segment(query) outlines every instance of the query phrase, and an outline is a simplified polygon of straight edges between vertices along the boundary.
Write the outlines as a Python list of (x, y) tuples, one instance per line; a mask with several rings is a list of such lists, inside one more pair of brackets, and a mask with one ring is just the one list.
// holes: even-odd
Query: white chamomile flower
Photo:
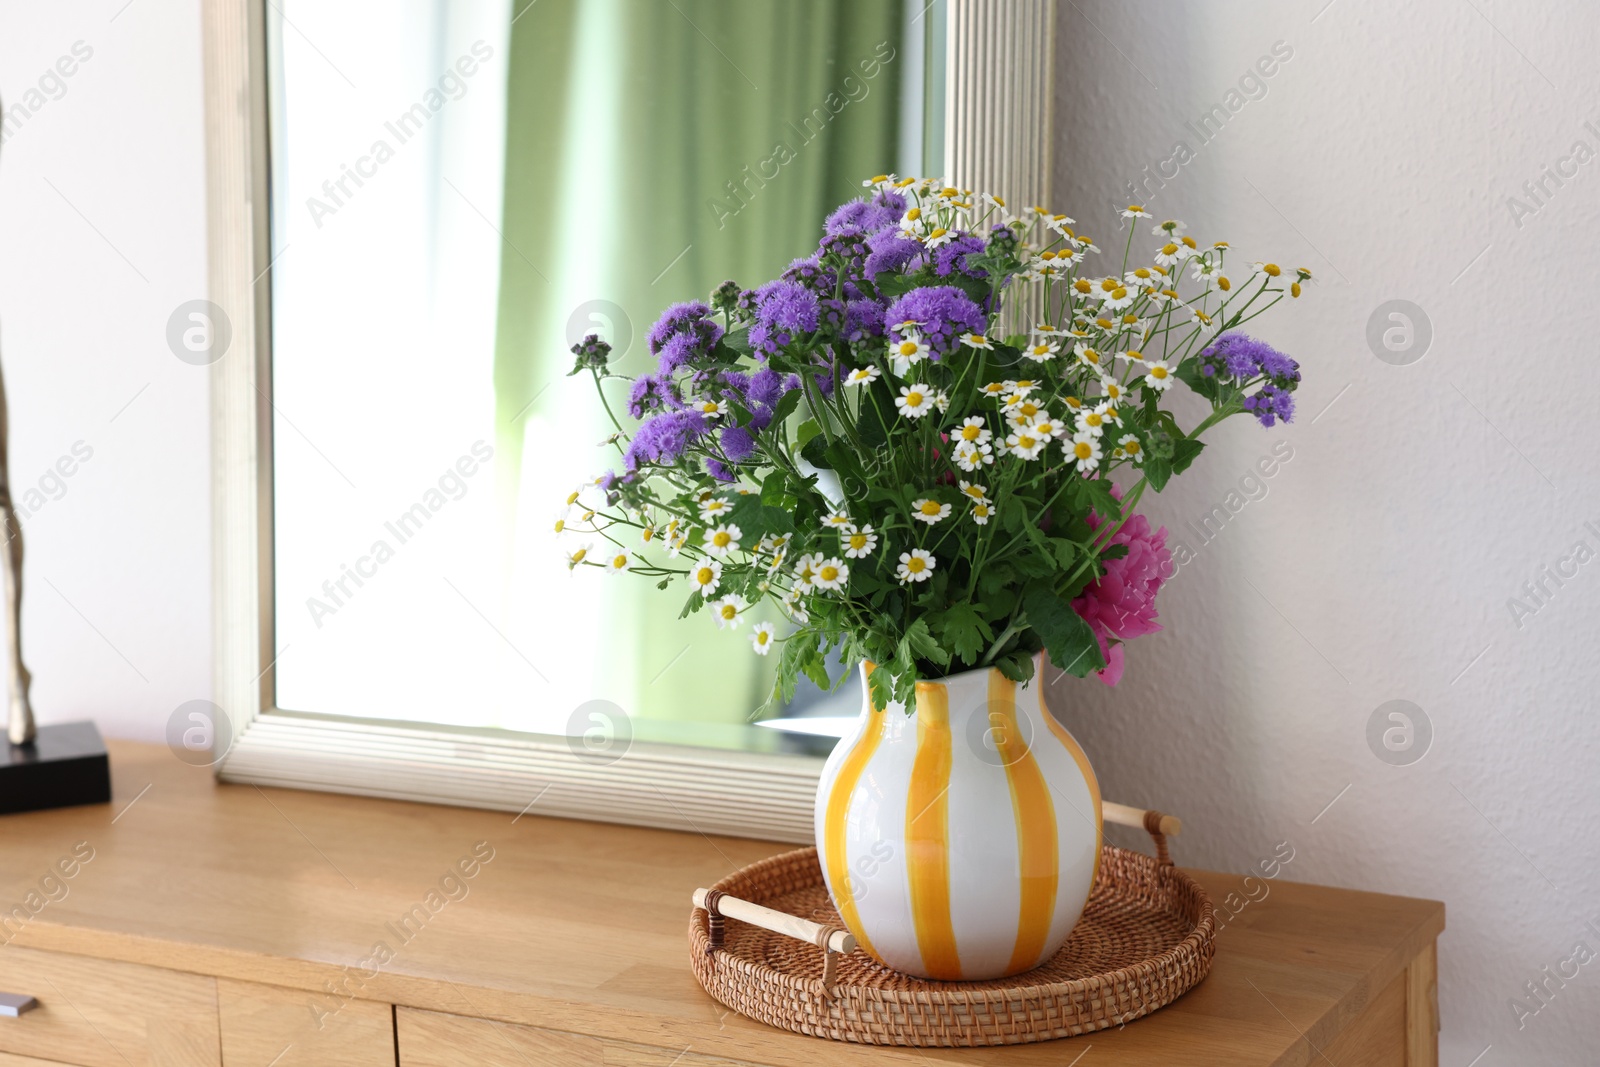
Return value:
[(1024, 428), (1035, 435), (1050, 439), (1065, 433), (1066, 429), (1065, 425), (1053, 419), (1046, 417), (1033, 420), (1024, 427), (1016, 427), (1019, 431)]
[(974, 500), (982, 501), (987, 499), (987, 487), (979, 484), (969, 482), (965, 480), (958, 480), (958, 488), (962, 494)]
[(978, 333), (967, 333), (961, 337), (962, 344), (975, 349), (988, 350), (993, 350), (993, 345), (986, 335)]
[(993, 507), (987, 502), (981, 501), (974, 504), (971, 513), (974, 522), (979, 525), (987, 525), (989, 519), (993, 513)]
[(785, 609), (794, 621), (803, 626), (810, 623), (810, 615), (800, 603), (801, 596), (807, 591), (795, 586), (785, 598), (783, 604)]
[(919, 332), (911, 330), (902, 333), (900, 341), (891, 341), (889, 352), (892, 358), (896, 375), (904, 376), (909, 368), (928, 358), (931, 350)]
[(1163, 392), (1171, 386), (1174, 379), (1170, 368), (1163, 360), (1146, 363), (1147, 372), (1144, 378), (1145, 385), (1158, 392)]
[(1010, 453), (1024, 460), (1031, 460), (1037, 458), (1049, 442), (1049, 438), (1034, 432), (1024, 425), (1007, 437), (1005, 443)]
[(1141, 442), (1135, 435), (1127, 434), (1118, 441), (1117, 450), (1137, 465), (1142, 464), (1144, 454)]
[(1107, 421), (1103, 412), (1097, 408), (1080, 412), (1077, 421), (1079, 433), (1089, 433), (1097, 439), (1104, 433)]
[(1178, 237), (1186, 232), (1186, 224), (1177, 220), (1166, 220), (1151, 228), (1151, 233), (1156, 236), (1163, 236), (1169, 239)]
[(873, 552), (879, 539), (872, 526), (868, 524), (856, 529), (841, 533), (841, 545), (847, 558), (856, 559), (864, 558)]
[(981, 387), (981, 392), (984, 396), (991, 397), (1002, 397), (1007, 393), (1012, 391), (1012, 383), (1004, 382), (990, 382)]
[(927, 581), (936, 567), (936, 558), (929, 552), (922, 549), (915, 549), (899, 556), (899, 564), (896, 570), (896, 577), (903, 583), (909, 583)]
[(914, 239), (919, 237), (923, 225), (921, 208), (917, 206), (911, 206), (904, 214), (900, 223), (901, 234)]
[(766, 656), (770, 653), (774, 644), (775, 628), (771, 623), (763, 622), (756, 625), (752, 633), (751, 640), (754, 651), (759, 655)]
[(895, 405), (902, 415), (910, 419), (920, 418), (933, 410), (936, 399), (935, 392), (921, 385), (901, 386), (900, 394), (895, 400)]
[(993, 464), (994, 460), (991, 445), (986, 442), (960, 441), (954, 451), (954, 461), (963, 471), (972, 472)]
[(1074, 355), (1083, 365), (1096, 370), (1100, 369), (1102, 358), (1100, 352), (1094, 348), (1085, 344), (1079, 343), (1074, 346)]
[(567, 564), (570, 570), (587, 561), (592, 549), (592, 544), (585, 543), (566, 553)]
[(925, 243), (930, 248), (937, 248), (954, 240), (955, 233), (943, 227), (936, 227), (928, 233)]
[(1066, 447), (1069, 457), (1076, 462), (1076, 467), (1079, 473), (1089, 473), (1096, 469), (1103, 455), (1097, 435), (1087, 432), (1080, 432), (1074, 435)]
[(1094, 411), (1101, 416), (1105, 423), (1109, 425), (1121, 425), (1120, 412), (1115, 404), (1110, 402), (1103, 402), (1095, 407)]
[(947, 393), (941, 389), (935, 394), (934, 401), (935, 408), (942, 414), (946, 412), (950, 405), (950, 399)]
[(1160, 289), (1164, 278), (1157, 270), (1141, 267), (1128, 272), (1124, 276), (1125, 283), (1137, 289)]
[(870, 365), (852, 370), (843, 382), (847, 386), (855, 386), (866, 385), (878, 379), (881, 373), (876, 366)]
[(1019, 396), (1015, 401), (1006, 405), (1004, 409), (1008, 420), (1013, 427), (1025, 423), (1030, 422), (1043, 414), (1045, 409), (1041, 403), (1025, 396)]
[(1154, 217), (1141, 205), (1134, 204), (1128, 206), (1120, 212), (1121, 217), (1129, 219), (1136, 218), (1149, 218)]
[(990, 208), (1005, 210), (1007, 206), (1004, 198), (987, 193), (981, 193), (981, 200), (984, 205)]
[(727, 414), (729, 409), (726, 403), (714, 400), (697, 401), (693, 409), (707, 419), (715, 419)]
[(730, 628), (738, 628), (740, 613), (748, 606), (745, 600), (737, 594), (730, 594), (712, 602), (709, 606), (716, 620), (719, 629)]
[(668, 544), (668, 558), (677, 558), (688, 541), (688, 530), (686, 529), (678, 533), (669, 537)]
[(1131, 305), (1135, 299), (1137, 290), (1120, 279), (1113, 277), (1106, 277), (1096, 287), (1096, 295), (1105, 309), (1115, 311)]
[(736, 525), (728, 524), (717, 526), (707, 533), (703, 546), (706, 553), (713, 556), (726, 557), (740, 548), (741, 528)]
[(726, 514), (730, 511), (732, 506), (725, 498), (712, 496), (701, 500), (699, 506), (702, 519), (708, 523), (718, 517)]
[(1025, 349), (1023, 353), (1026, 357), (1040, 362), (1044, 362), (1054, 358), (1060, 351), (1060, 346), (1041, 334), (1034, 344)]
[(835, 557), (820, 560), (817, 564), (813, 584), (819, 589), (836, 591), (842, 588), (849, 576), (849, 567), (842, 559)]
[(787, 556), (787, 548), (778, 548), (773, 554), (766, 568), (766, 574), (771, 575), (776, 574), (782, 567)]
[(793, 571), (794, 577), (793, 589), (800, 592), (808, 592), (813, 590), (818, 567), (824, 558), (819, 552), (800, 556), (795, 562)]
[(898, 179), (896, 174), (891, 173), (886, 175), (878, 175), (862, 181), (862, 186), (882, 190), (892, 188)]
[(1191, 260), (1191, 270), (1194, 280), (1203, 282), (1209, 285), (1215, 282), (1221, 275), (1222, 267), (1220, 263), (1213, 260), (1208, 256), (1198, 257)]
[(950, 504), (943, 504), (931, 498), (919, 498), (913, 502), (912, 517), (931, 526), (936, 524), (949, 515), (952, 509)]
[(991, 439), (993, 433), (988, 429), (985, 419), (980, 416), (968, 416), (953, 434), (958, 446), (965, 442), (980, 444)]
[(1165, 244), (1159, 249), (1154, 257), (1154, 263), (1164, 267), (1170, 267), (1180, 263), (1191, 255), (1191, 249), (1180, 241), (1174, 240)]
[(627, 572), (630, 568), (629, 557), (625, 551), (617, 550), (605, 563), (605, 569), (608, 574), (618, 575)]
[(842, 511), (833, 511), (823, 517), (820, 524), (825, 528), (836, 529), (850, 528), (854, 525), (848, 514)]
[(1048, 228), (1065, 237), (1071, 237), (1068, 227), (1075, 224), (1075, 220), (1063, 214), (1047, 215), (1043, 221)]
[(784, 548), (788, 543), (789, 535), (767, 535), (758, 540), (756, 552), (761, 553), (776, 553)]
[(716, 560), (702, 560), (691, 567), (688, 576), (692, 587), (699, 591), (703, 598), (709, 598), (718, 589), (722, 572), (722, 564)]
[(1126, 395), (1126, 390), (1115, 378), (1103, 377), (1099, 383), (1104, 397), (1113, 402), (1123, 401)]

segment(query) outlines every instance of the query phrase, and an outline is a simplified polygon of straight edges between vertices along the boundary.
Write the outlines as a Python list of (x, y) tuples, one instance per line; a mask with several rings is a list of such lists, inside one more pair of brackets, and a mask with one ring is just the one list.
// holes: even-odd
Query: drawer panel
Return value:
[(224, 1064), (279, 1067), (395, 1067), (394, 1017), (390, 1004), (351, 999), (343, 1000), (324, 994), (227, 979), (217, 979), (217, 993)]
[(220, 1067), (216, 990), (213, 979), (145, 966), (7, 946), (0, 950), (0, 991), (32, 995), (40, 1005), (16, 1018), (0, 1017), (0, 1052), (40, 1059), (94, 1067)]
[(527, 1063), (550, 1067), (755, 1067), (747, 1062), (697, 1054), (679, 1049), (652, 1046), (400, 1007), (396, 1012), (399, 1067), (481, 1067), (489, 1063)]

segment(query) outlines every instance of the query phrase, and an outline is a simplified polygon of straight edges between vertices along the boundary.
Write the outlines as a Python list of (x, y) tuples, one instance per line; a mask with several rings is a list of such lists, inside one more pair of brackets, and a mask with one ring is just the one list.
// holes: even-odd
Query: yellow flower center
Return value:
[(1190, 237), (1184, 236), (1179, 239), (1185, 246), (1191, 249), (1196, 249), (1197, 247), (1196, 242)]
[(839, 569), (831, 565), (826, 565), (821, 568), (819, 574), (820, 581), (830, 583), (836, 581), (839, 576)]
[(580, 548), (573, 553), (571, 559), (574, 564), (581, 562), (585, 559), (588, 550), (585, 548)]
[(559, 533), (563, 532), (565, 524), (564, 520), (558, 520), (554, 523), (554, 532)]
[(1077, 459), (1082, 460), (1086, 460), (1090, 458), (1093, 452), (1092, 445), (1087, 442), (1076, 442), (1074, 445), (1074, 453)]
[(914, 356), (917, 352), (919, 347), (917, 343), (913, 341), (904, 341), (899, 345), (900, 354), (907, 357)]
[(1018, 406), (1018, 412), (1024, 417), (1031, 418), (1037, 415), (1040, 410), (1039, 406), (1030, 401), (1025, 402)]
[(1131, 455), (1136, 454), (1140, 451), (1141, 447), (1140, 443), (1135, 439), (1131, 439), (1124, 443), (1123, 447), (1125, 451)]
[(917, 407), (921, 406), (924, 400), (924, 393), (914, 390), (907, 393), (905, 398), (908, 407)]
[(708, 585), (713, 581), (714, 575), (714, 570), (710, 567), (704, 566), (696, 570), (695, 577), (696, 583), (703, 586)]
[(1149, 270), (1144, 268), (1139, 268), (1134, 271), (1135, 276), (1146, 280), (1150, 279), (1153, 273)]
[(1127, 294), (1126, 288), (1120, 286), (1112, 291), (1112, 298), (1116, 300), (1121, 300), (1125, 298)]
[(625, 554), (617, 554), (612, 561), (612, 566), (616, 569), (625, 569), (627, 558)]
[(920, 557), (912, 557), (906, 564), (906, 569), (913, 574), (921, 573), (926, 567), (925, 561)]
[(947, 231), (945, 228), (940, 227), (934, 229), (929, 235), (931, 239), (937, 239), (946, 235)]
[(1225, 292), (1231, 290), (1231, 282), (1226, 276), (1219, 276), (1217, 282), (1219, 289)]
[(1161, 252), (1163, 255), (1170, 256), (1174, 255), (1178, 250), (1178, 245), (1173, 243), (1168, 243), (1162, 247)]
[(1144, 206), (1134, 204), (1136, 205), (1129, 205), (1127, 210), (1131, 212), (1144, 212)]
[(1101, 283), (1102, 290), (1109, 293), (1118, 288), (1119, 284), (1116, 279), (1110, 278), (1106, 278)]
[(1075, 397), (1068, 396), (1064, 398), (1064, 403), (1070, 408), (1077, 411), (1081, 406), (1081, 401)]
[(1277, 277), (1281, 274), (1281, 270), (1276, 264), (1266, 263), (1263, 268), (1265, 273), (1272, 277)]
[(967, 425), (962, 428), (961, 433), (962, 438), (967, 441), (976, 441), (981, 435), (981, 427), (974, 425)]
[(906, 219), (914, 221), (920, 218), (921, 216), (920, 208), (912, 207), (906, 212)]
[(713, 534), (712, 541), (713, 545), (720, 548), (728, 546), (732, 540), (731, 535), (726, 531), (719, 531)]
[(940, 514), (942, 507), (937, 501), (927, 500), (921, 505), (920, 510), (923, 515), (930, 516), (936, 516)]
[(1092, 287), (1091, 283), (1081, 278), (1074, 281), (1073, 286), (1076, 291), (1082, 294), (1087, 294), (1092, 291)]
[(858, 551), (864, 550), (867, 546), (868, 536), (862, 533), (857, 533), (849, 536), (849, 543), (851, 548)]
[(1028, 450), (1034, 448), (1037, 444), (1037, 439), (1028, 435), (1020, 435), (1018, 439), (1018, 447), (1024, 450)]
[(1087, 425), (1094, 427), (1098, 427), (1102, 425), (1104, 420), (1098, 413), (1091, 412), (1085, 415), (1084, 420)]
[(1050, 354), (1050, 347), (1045, 344), (1035, 345), (1032, 351), (1035, 356), (1046, 356)]
[(760, 631), (756, 636), (757, 644), (761, 645), (765, 645), (768, 643), (770, 635), (767, 631)]
[(720, 614), (723, 619), (727, 620), (731, 620), (737, 616), (737, 608), (732, 604), (723, 604), (720, 609)]
[(1160, 365), (1151, 368), (1150, 373), (1151, 377), (1160, 380), (1165, 379), (1168, 375), (1168, 371), (1166, 367)]
[(566, 504), (569, 506), (576, 502), (580, 494), (578, 491), (574, 491), (566, 498)]

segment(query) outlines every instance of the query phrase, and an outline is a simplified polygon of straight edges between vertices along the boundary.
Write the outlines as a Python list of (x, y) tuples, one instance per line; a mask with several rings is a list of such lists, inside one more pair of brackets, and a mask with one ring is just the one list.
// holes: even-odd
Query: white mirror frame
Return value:
[[(812, 841), (812, 807), (822, 758), (635, 742), (613, 763), (596, 763), (562, 737), (285, 711), (275, 703), (272, 544), (272, 410), (264, 0), (203, 0), (208, 186), (209, 294), (232, 326), (232, 341), (211, 368), (215, 700), (226, 717), (218, 723), (217, 770), (223, 780), (799, 842)], [(917, 17), (945, 4), (945, 175), (956, 185), (1008, 194), (1021, 204), (1048, 203), (1054, 26), (1053, 0), (928, 0)]]

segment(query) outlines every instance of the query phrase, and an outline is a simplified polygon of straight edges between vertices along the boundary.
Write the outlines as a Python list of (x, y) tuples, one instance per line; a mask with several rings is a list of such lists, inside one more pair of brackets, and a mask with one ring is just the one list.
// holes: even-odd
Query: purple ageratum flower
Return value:
[(633, 418), (640, 419), (651, 412), (673, 408), (679, 408), (683, 406), (677, 391), (669, 376), (642, 375), (632, 384), (628, 404), (628, 411)]
[(723, 450), (730, 461), (740, 464), (756, 453), (756, 444), (754, 436), (747, 428), (736, 426), (727, 426), (720, 432), (720, 439)]
[(906, 202), (903, 196), (891, 190), (883, 190), (868, 198), (861, 198), (848, 202), (834, 211), (825, 222), (825, 233), (830, 234), (856, 233), (871, 234), (896, 225), (906, 209)]
[(749, 341), (753, 351), (761, 358), (768, 358), (796, 339), (798, 335), (815, 331), (819, 323), (819, 305), (817, 295), (798, 282), (780, 278), (758, 289), (755, 321), (749, 330)]
[(750, 376), (747, 396), (752, 405), (770, 407), (774, 406), (786, 391), (782, 375), (769, 367), (764, 367)]
[(948, 276), (954, 271), (959, 271), (966, 276), (974, 278), (982, 278), (987, 277), (982, 271), (969, 266), (969, 257), (982, 254), (986, 247), (982, 239), (972, 234), (964, 233), (936, 249), (933, 254), (935, 273), (942, 277)]
[(900, 236), (897, 229), (889, 228), (873, 234), (868, 240), (869, 253), (864, 266), (864, 274), (870, 279), (887, 272), (903, 272), (921, 265), (924, 248), (919, 242)]
[(1265, 343), (1242, 333), (1230, 332), (1217, 338), (1200, 353), (1202, 373), (1211, 376), (1221, 374), (1242, 382), (1258, 377), (1263, 377), (1283, 389), (1292, 389), (1300, 380), (1300, 368), (1296, 361)]
[(705, 462), (706, 471), (715, 479), (722, 482), (731, 483), (736, 480), (736, 476), (726, 465), (716, 458), (707, 458)]
[(892, 303), (885, 313), (885, 326), (894, 341), (902, 340), (901, 323), (912, 322), (919, 324), (906, 329), (915, 329), (930, 347), (932, 358), (936, 359), (955, 352), (964, 334), (983, 332), (987, 323), (979, 305), (954, 285), (914, 288)]
[(1291, 393), (1273, 384), (1269, 383), (1243, 401), (1244, 410), (1254, 415), (1262, 426), (1270, 428), (1279, 420), (1285, 423), (1291, 422), (1294, 414), (1294, 401)]
[(674, 410), (655, 416), (640, 425), (624, 456), (625, 471), (636, 471), (643, 462), (671, 464), (682, 458), (693, 443), (708, 432), (708, 424), (700, 413), (690, 410)]
[(857, 343), (880, 337), (884, 334), (884, 323), (885, 307), (883, 303), (870, 299), (862, 298), (847, 301), (841, 334), (846, 341)]
[(648, 333), (647, 338), (650, 351), (660, 357), (660, 372), (670, 374), (700, 356), (706, 355), (723, 335), (723, 329), (711, 317), (712, 311), (705, 303), (696, 301), (676, 304), (669, 307)]

